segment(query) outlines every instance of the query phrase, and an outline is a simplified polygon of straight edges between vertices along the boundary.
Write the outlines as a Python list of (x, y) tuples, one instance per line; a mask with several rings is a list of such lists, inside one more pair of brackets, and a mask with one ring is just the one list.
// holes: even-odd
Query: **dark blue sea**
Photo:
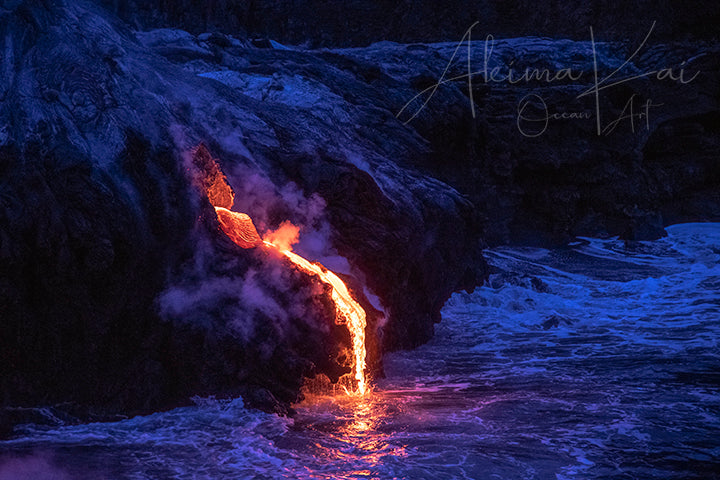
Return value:
[(195, 399), (195, 406), (117, 422), (67, 426), (21, 425), (12, 440), (0, 442), (0, 480), (137, 479), (554, 479), (720, 479), (720, 224), (686, 224), (668, 227), (668, 237), (657, 241), (628, 243), (618, 240), (583, 239), (559, 249), (501, 247), (485, 251), (494, 271), (487, 285), (470, 294), (457, 294), (447, 303), (433, 341), (415, 350), (385, 356), (386, 377), (375, 381), (375, 393), (364, 398), (312, 397), (297, 407), (297, 417), (290, 419), (246, 409), (241, 400)]

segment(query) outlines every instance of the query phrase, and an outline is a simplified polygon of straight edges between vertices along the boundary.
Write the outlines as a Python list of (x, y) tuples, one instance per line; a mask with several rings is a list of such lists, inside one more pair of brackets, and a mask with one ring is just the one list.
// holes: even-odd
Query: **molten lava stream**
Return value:
[(365, 375), (365, 361), (366, 355), (365, 340), (366, 314), (364, 310), (351, 296), (344, 282), (332, 272), (317, 263), (313, 263), (287, 249), (281, 249), (272, 243), (265, 241), (265, 245), (276, 248), (299, 268), (308, 273), (317, 275), (324, 283), (329, 284), (332, 288), (331, 296), (336, 306), (336, 312), (345, 322), (338, 321), (336, 316), (336, 322), (346, 324), (350, 332), (353, 344), (354, 370), (354, 376), (357, 383), (357, 394), (364, 395), (367, 391), (367, 383)]
[(280, 252), (301, 270), (309, 274), (317, 275), (321, 281), (331, 286), (331, 297), (336, 307), (336, 323), (347, 325), (352, 339), (353, 349), (353, 364), (354, 378), (357, 383), (355, 394), (364, 395), (368, 392), (368, 386), (365, 374), (366, 358), (365, 338), (366, 314), (363, 308), (352, 297), (343, 281), (336, 275), (319, 264), (311, 262), (292, 251), (290, 246), (281, 245), (265, 240), (261, 240), (249, 216), (243, 213), (233, 212), (225, 208), (216, 206), (215, 208), (221, 228), (226, 235), (235, 243), (243, 248), (252, 248), (262, 244)]

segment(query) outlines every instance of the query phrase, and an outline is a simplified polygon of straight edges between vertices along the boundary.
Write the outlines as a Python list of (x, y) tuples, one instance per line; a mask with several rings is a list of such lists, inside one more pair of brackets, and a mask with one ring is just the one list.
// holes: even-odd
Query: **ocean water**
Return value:
[(564, 248), (552, 249), (500, 247), (485, 252), (495, 271), (487, 285), (470, 294), (456, 294), (447, 305), (433, 341), (415, 350), (386, 355), (386, 378), (375, 381), (375, 393), (364, 398), (313, 397), (297, 407), (298, 415), (290, 419), (246, 409), (241, 400), (196, 399), (195, 406), (112, 423), (50, 427), (25, 424), (13, 439), (0, 443), (0, 480), (13, 479), (467, 479), (711, 479), (720, 477), (720, 224), (686, 224), (669, 227), (667, 239), (629, 244), (616, 240), (582, 239)]

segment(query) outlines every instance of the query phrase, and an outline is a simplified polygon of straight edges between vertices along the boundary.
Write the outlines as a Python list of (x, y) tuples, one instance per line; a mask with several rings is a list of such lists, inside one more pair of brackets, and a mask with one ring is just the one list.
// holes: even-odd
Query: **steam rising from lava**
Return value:
[(292, 246), (298, 242), (300, 228), (288, 221), (286, 221), (281, 224), (279, 228), (273, 231), (266, 233), (263, 240), (273, 245), (283, 252), (285, 250), (292, 251)]
[(359, 303), (355, 301), (344, 282), (336, 275), (320, 264), (311, 262), (292, 251), (292, 245), (298, 242), (300, 228), (287, 221), (283, 222), (278, 229), (268, 232), (262, 240), (251, 218), (247, 214), (231, 211), (235, 196), (224, 175), (215, 161), (203, 146), (198, 146), (194, 156), (195, 165), (204, 173), (198, 180), (215, 209), (221, 229), (233, 242), (242, 248), (247, 249), (263, 246), (277, 251), (290, 261), (300, 270), (308, 274), (317, 276), (321, 281), (331, 287), (331, 296), (336, 308), (336, 323), (346, 325), (352, 338), (353, 354), (353, 381), (356, 394), (364, 395), (369, 390), (365, 374), (366, 360), (365, 333), (366, 323), (366, 313)]

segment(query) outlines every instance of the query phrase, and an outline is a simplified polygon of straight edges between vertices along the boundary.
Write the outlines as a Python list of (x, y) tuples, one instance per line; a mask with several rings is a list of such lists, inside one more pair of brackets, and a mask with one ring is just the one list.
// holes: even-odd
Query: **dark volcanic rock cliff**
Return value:
[[(422, 140), (374, 103), (373, 89), (362, 76), (312, 54), (287, 54), (326, 82), (341, 82), (348, 90), (297, 75), (297, 93), (286, 87), (268, 91), (285, 95), (285, 102), (251, 95), (202, 75), (229, 61), (237, 70), (250, 66), (262, 78), (273, 78), (275, 58), (263, 59), (263, 53), (234, 38), (210, 37), (203, 41), (180, 31), (160, 31), (138, 36), (97, 7), (80, 2), (18, 2), (1, 11), (0, 140), (1, 202), (0, 221), (0, 303), (3, 307), (0, 341), (0, 391), (10, 419), (24, 415), (19, 407), (62, 404), (62, 409), (80, 418), (147, 411), (183, 403), (193, 394), (244, 394), (252, 405), (279, 409), (296, 399), (303, 376), (320, 372), (337, 379), (349, 340), (333, 322), (326, 294), (318, 283), (257, 252), (240, 250), (220, 234), (210, 203), (190, 184), (188, 154), (203, 141), (218, 159), (236, 193), (236, 209), (249, 213), (262, 232), (289, 220), (303, 227), (298, 250), (340, 272), (370, 313), (370, 368), (378, 373), (381, 348), (410, 347), (428, 339), (443, 303), (454, 290), (480, 284), (485, 273), (476, 213), (467, 199), (450, 187), (413, 169), (410, 160), (425, 149)], [(385, 328), (376, 328), (382, 316), (367, 299), (384, 310)]]

